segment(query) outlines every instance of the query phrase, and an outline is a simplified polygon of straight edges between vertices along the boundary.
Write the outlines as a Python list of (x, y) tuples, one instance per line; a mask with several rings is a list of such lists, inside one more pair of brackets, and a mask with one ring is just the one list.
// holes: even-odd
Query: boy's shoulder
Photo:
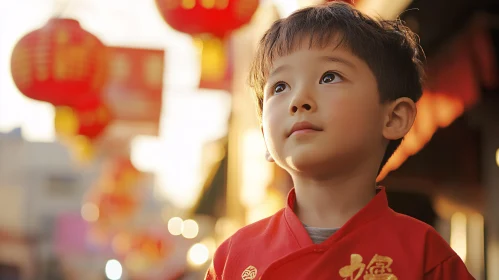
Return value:
[(276, 228), (281, 226), (282, 220), (284, 216), (284, 209), (282, 209), (270, 216), (247, 225), (239, 229), (231, 236), (226, 240), (226, 242), (245, 241), (244, 243), (250, 243), (255, 239), (261, 238), (268, 235), (268, 234), (276, 231)]
[(247, 225), (241, 228), (223, 242), (221, 244), (216, 251), (213, 260), (213, 266), (218, 271), (223, 271), (227, 258), (231, 255), (239, 255), (243, 252), (251, 251), (256, 246), (263, 248), (270, 246), (276, 236), (282, 235), (283, 230), (284, 208), (273, 214), (273, 215), (253, 223)]
[(396, 230), (400, 239), (406, 239), (408, 246), (414, 245), (415, 246), (424, 246), (425, 263), (425, 267), (431, 270), (431, 268), (436, 267), (444, 261), (449, 259), (458, 257), (454, 250), (450, 246), (448, 242), (440, 235), (434, 227), (415, 218), (402, 214), (393, 211), (391, 224), (396, 225)]
[(393, 224), (398, 230), (400, 234), (408, 233), (412, 235), (410, 236), (416, 237), (423, 236), (423, 237), (436, 235), (440, 236), (438, 232), (436, 231), (434, 227), (422, 221), (410, 216), (396, 212), (392, 210), (392, 214), (388, 223)]

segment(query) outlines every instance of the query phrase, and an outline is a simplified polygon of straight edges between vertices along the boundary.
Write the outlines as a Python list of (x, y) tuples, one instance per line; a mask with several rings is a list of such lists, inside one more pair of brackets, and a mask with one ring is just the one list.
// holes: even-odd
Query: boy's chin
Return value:
[(323, 173), (327, 173), (332, 168), (334, 168), (329, 161), (318, 155), (307, 154), (300, 155), (290, 156), (286, 158), (286, 167), (288, 167), (290, 172), (307, 176), (318, 176)]
[(313, 177), (320, 179), (321, 178), (325, 179), (327, 177), (335, 176), (335, 173), (339, 174), (343, 174), (348, 171), (349, 161), (344, 154), (329, 153), (325, 150), (320, 152), (298, 153), (289, 156), (285, 158), (285, 169), (287, 169), (290, 174), (294, 174), (298, 176)]

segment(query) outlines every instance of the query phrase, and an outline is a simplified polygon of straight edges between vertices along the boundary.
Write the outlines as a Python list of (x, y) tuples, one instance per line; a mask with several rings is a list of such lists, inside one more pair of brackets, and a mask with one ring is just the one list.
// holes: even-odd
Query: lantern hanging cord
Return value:
[(54, 8), (53, 17), (57, 18), (61, 18), (65, 13), (68, 9), (72, 1), (73, 0), (54, 0)]

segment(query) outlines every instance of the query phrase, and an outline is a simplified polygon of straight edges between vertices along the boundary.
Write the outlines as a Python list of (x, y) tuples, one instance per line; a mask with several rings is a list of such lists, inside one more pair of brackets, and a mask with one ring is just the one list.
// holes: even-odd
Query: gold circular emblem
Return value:
[(255, 279), (255, 278), (257, 274), (257, 269), (253, 266), (249, 266), (243, 271), (242, 276), (242, 280), (251, 280)]

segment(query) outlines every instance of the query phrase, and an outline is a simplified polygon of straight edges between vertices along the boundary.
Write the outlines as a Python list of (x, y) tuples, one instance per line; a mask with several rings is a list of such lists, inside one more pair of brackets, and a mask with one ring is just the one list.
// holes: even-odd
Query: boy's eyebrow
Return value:
[(289, 68), (290, 68), (290, 66), (286, 64), (284, 65), (282, 65), (278, 67), (270, 72), (269, 77), (270, 77)]
[[(353, 69), (357, 69), (356, 68), (355, 64), (350, 61), (340, 57), (336, 56), (321, 56), (319, 59), (324, 61), (340, 63), (345, 65)], [(284, 65), (282, 65), (271, 71), (268, 77), (270, 77), (278, 73), (288, 69), (290, 66), (286, 64)]]
[(330, 62), (335, 62), (343, 64), (353, 69), (357, 69), (356, 68), (355, 64), (350, 61), (340, 57), (334, 56), (323, 56), (319, 58), (322, 60), (324, 60)]

